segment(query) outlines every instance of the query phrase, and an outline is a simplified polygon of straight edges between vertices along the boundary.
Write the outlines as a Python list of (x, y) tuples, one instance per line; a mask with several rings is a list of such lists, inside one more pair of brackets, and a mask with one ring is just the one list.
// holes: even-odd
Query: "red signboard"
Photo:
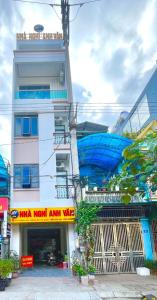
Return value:
[(8, 198), (4, 197), (2, 198), (0, 198), (0, 211), (4, 211), (8, 210)]
[(33, 256), (21, 256), (21, 267), (26, 267), (27, 268), (35, 266), (34, 265), (34, 260)]

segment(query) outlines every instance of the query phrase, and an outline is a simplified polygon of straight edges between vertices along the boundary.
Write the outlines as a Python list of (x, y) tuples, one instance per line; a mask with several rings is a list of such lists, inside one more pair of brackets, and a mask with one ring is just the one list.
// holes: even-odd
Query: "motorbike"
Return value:
[(57, 261), (56, 256), (51, 252), (52, 253), (48, 254), (48, 262), (47, 260), (48, 265), (52, 266), (56, 265)]

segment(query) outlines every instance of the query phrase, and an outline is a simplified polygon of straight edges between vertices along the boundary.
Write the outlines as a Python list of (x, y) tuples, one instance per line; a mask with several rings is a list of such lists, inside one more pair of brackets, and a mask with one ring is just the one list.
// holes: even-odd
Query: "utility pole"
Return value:
[(65, 46), (69, 46), (69, 20), (70, 6), (68, 0), (61, 0), (61, 7), (62, 23), (63, 37)]

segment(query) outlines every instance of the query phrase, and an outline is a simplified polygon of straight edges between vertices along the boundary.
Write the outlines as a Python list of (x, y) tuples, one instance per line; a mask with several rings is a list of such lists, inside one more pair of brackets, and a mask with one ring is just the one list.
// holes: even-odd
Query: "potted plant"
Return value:
[(96, 269), (94, 265), (90, 264), (88, 267), (88, 279), (90, 284), (94, 284), (95, 277), (95, 273)]
[(0, 291), (4, 291), (6, 286), (8, 286), (11, 280), (12, 279), (8, 278), (9, 274), (13, 272), (14, 267), (13, 262), (11, 259), (0, 259)]
[(17, 278), (20, 270), (20, 266), (19, 257), (16, 253), (12, 252), (10, 256), (11, 261), (12, 260), (14, 268), (12, 275), (12, 278)]
[(77, 268), (77, 273), (79, 277), (80, 282), (84, 285), (88, 285), (88, 274), (84, 267), (81, 265), (80, 264)]
[(145, 260), (144, 263), (144, 267), (148, 268), (148, 270), (149, 268), (152, 275), (157, 275), (157, 261), (153, 260)]
[(62, 265), (63, 263), (63, 269), (66, 269), (68, 266), (68, 255), (66, 254), (65, 253), (64, 258)]

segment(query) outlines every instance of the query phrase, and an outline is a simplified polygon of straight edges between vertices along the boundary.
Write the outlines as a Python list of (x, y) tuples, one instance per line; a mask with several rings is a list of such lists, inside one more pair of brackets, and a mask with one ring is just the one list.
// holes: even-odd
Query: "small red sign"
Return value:
[(27, 267), (25, 268), (33, 267), (34, 265), (34, 257), (32, 256), (21, 256), (21, 267), (25, 267), (23, 268)]
[(0, 211), (4, 211), (8, 210), (8, 198), (7, 197), (3, 197), (1, 198), (0, 199)]

